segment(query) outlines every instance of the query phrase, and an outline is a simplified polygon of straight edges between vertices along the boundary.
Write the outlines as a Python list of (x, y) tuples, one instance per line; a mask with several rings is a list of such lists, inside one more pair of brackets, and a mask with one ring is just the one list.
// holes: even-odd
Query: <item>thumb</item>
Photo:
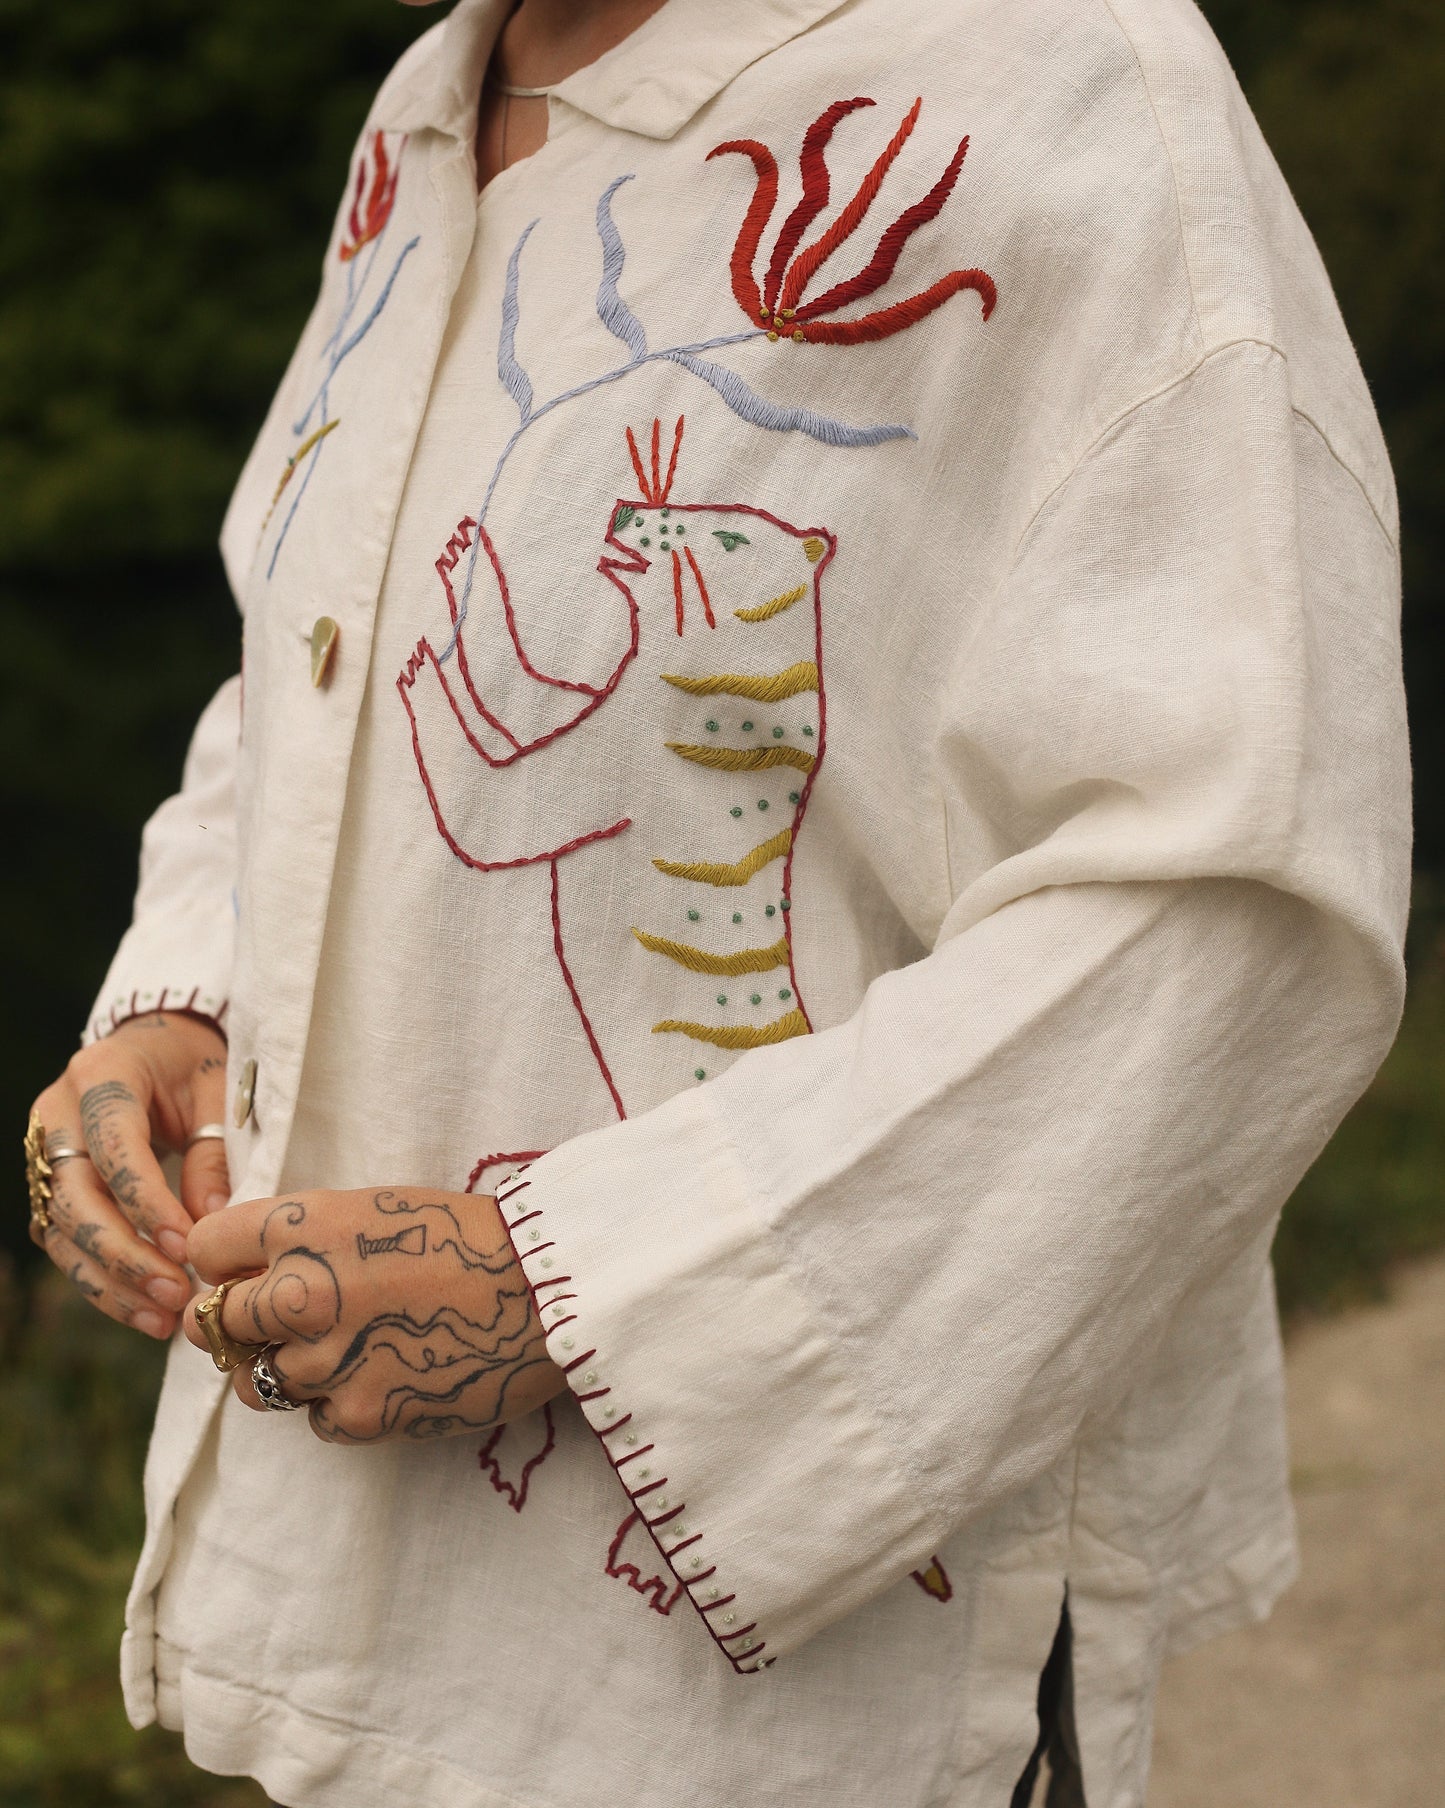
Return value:
[(229, 1202), (231, 1190), (224, 1141), (217, 1137), (208, 1137), (194, 1143), (185, 1153), (182, 1164), (180, 1194), (182, 1203), (194, 1222), (211, 1213), (223, 1209)]

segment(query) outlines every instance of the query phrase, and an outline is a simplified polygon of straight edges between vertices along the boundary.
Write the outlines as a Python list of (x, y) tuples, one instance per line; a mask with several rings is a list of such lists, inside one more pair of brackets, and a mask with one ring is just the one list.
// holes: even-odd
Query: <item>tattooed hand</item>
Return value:
[[(565, 1390), (565, 1377), (549, 1358), (525, 1280), (493, 1198), (427, 1189), (315, 1191), (243, 1204), (194, 1225), (189, 1238), (190, 1260), (208, 1283), (247, 1276), (225, 1296), (221, 1323), (237, 1343), (278, 1344), (270, 1363), (288, 1398), (309, 1403), (312, 1429), (331, 1443), (368, 1443), (394, 1438), (428, 1439), (485, 1430), (528, 1412)], [(261, 1411), (247, 1363), (233, 1373), (233, 1385), (243, 1402)], [(185, 1316), (186, 1336), (204, 1348), (192, 1303)]]
[(158, 1339), (170, 1337), (192, 1288), (183, 1267), (192, 1220), (226, 1203), (229, 1193), (224, 1146), (218, 1139), (200, 1142), (184, 1156), (178, 1199), (166, 1183), (152, 1144), (179, 1150), (199, 1126), (225, 1118), (226, 1044), (208, 1019), (169, 1010), (132, 1018), (73, 1057), (64, 1073), (33, 1105), (50, 1139), (89, 1151), (89, 1159), (67, 1159), (54, 1168), (50, 1230), (31, 1236), (97, 1309)]

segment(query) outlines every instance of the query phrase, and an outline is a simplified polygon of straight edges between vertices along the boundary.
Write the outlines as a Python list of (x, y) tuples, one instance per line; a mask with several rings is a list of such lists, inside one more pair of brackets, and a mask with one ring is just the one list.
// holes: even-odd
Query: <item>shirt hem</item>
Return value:
[(157, 1637), (155, 1643), (158, 1670), (155, 1699), (158, 1723), (182, 1736), (187, 1755), (197, 1767), (214, 1775), (251, 1777), (283, 1808), (393, 1808), (397, 1802), (427, 1803), (430, 1808), (559, 1808), (558, 1804), (510, 1795), (466, 1776), (442, 1760), (403, 1748), (346, 1720), (308, 1713), (286, 1698), (255, 1686), (217, 1677), (196, 1667), (186, 1652)]

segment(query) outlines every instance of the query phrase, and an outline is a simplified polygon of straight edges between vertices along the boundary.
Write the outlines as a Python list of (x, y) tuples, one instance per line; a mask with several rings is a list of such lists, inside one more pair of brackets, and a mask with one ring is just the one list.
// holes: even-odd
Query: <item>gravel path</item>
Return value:
[(1445, 1784), (1445, 1261), (1433, 1261), (1401, 1274), (1386, 1305), (1296, 1330), (1288, 1354), (1294, 1477), (1303, 1555), (1303, 1576), (1266, 1625), (1221, 1638), (1176, 1662), (1166, 1673), (1160, 1701), (1149, 1808), (1417, 1808), (1440, 1801)]

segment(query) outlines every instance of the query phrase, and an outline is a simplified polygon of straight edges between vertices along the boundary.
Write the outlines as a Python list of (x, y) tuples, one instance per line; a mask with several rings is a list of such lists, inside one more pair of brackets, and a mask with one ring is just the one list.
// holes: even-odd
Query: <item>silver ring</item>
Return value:
[(224, 1140), (226, 1133), (225, 1126), (219, 1122), (200, 1125), (189, 1137), (185, 1146), (187, 1152), (199, 1142), (209, 1140)]
[(86, 1148), (73, 1146), (60, 1141), (57, 1136), (46, 1140), (46, 1158), (52, 1168), (67, 1160), (76, 1159), (92, 1160)]
[(281, 1346), (273, 1344), (254, 1359), (252, 1366), (252, 1381), (256, 1392), (265, 1407), (271, 1410), (285, 1412), (300, 1410), (303, 1403), (289, 1399), (285, 1394), (269, 1360), (272, 1353)]

